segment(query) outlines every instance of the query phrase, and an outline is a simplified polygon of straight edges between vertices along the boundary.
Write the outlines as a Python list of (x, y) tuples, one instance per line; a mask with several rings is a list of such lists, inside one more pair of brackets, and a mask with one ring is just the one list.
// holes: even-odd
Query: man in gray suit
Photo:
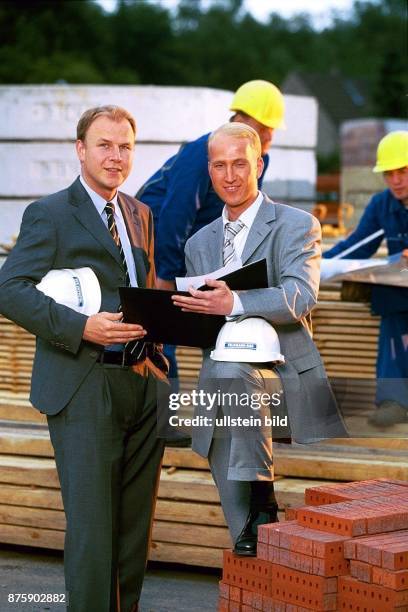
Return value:
[[(225, 203), (222, 217), (199, 231), (187, 242), (185, 251), (187, 275), (203, 275), (221, 267), (226, 259), (231, 261), (231, 252), (245, 264), (265, 258), (267, 262), (269, 288), (232, 292), (224, 281), (208, 280), (211, 291), (190, 290), (191, 297), (173, 296), (174, 304), (190, 311), (229, 316), (260, 317), (272, 324), (278, 334), (281, 352), (285, 358), (285, 364), (227, 362), (210, 360), (209, 351), (205, 352), (199, 385), (206, 388), (245, 392), (249, 396), (266, 390), (271, 397), (276, 388), (277, 377), (282, 387), (292, 438), (299, 442), (311, 442), (327, 437), (339, 437), (347, 435), (324, 370), (320, 356), (312, 340), (310, 312), (316, 303), (319, 283), (320, 243), (321, 235), (319, 222), (313, 216), (301, 210), (272, 202), (266, 195), (258, 191), (257, 180), (263, 169), (259, 137), (249, 126), (230, 122), (212, 133), (209, 139), (209, 170), (214, 189)], [(255, 555), (258, 524), (277, 521), (277, 507), (273, 487), (273, 465), (271, 432), (262, 427), (240, 432), (231, 430), (218, 436), (222, 427), (203, 427), (193, 432), (193, 449), (208, 458), (237, 554)], [(199, 408), (199, 412), (212, 417), (232, 411), (223, 404), (210, 411), (206, 405)], [(234, 239), (228, 231), (229, 226), (234, 228)]]
[[(82, 174), (70, 187), (31, 204), (25, 211), (18, 240), (0, 273), (0, 309), (3, 314), (37, 336), (37, 347), (32, 374), (31, 401), (47, 418), (58, 470), (67, 523), (65, 545), (65, 569), (68, 609), (73, 612), (128, 612), (137, 610), (143, 578), (163, 444), (156, 436), (156, 378), (162, 375), (156, 364), (162, 365), (160, 353), (156, 347), (141, 343), (146, 332), (141, 326), (121, 323), (118, 286), (128, 284), (153, 288), (155, 281), (152, 216), (147, 206), (117, 190), (130, 173), (134, 156), (135, 120), (124, 108), (105, 106), (87, 110), (78, 122), (76, 147)], [(56, 302), (36, 289), (36, 284), (52, 269), (85, 267), (91, 267), (101, 286), (101, 311), (88, 317)]]

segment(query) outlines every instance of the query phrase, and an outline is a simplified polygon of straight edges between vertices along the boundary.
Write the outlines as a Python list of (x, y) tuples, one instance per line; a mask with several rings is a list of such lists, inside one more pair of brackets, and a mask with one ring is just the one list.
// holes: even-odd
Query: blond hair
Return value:
[(227, 123), (222, 125), (211, 133), (208, 140), (208, 150), (212, 142), (218, 135), (224, 134), (236, 138), (242, 138), (247, 139), (251, 148), (255, 151), (257, 158), (260, 158), (262, 154), (261, 142), (258, 134), (255, 129), (246, 124), (234, 121), (234, 122)]
[(103, 106), (94, 107), (85, 111), (80, 118), (77, 127), (77, 139), (83, 141), (84, 141), (88, 130), (92, 123), (100, 116), (105, 116), (109, 118), (113, 121), (119, 122), (124, 119), (128, 121), (133, 131), (134, 135), (136, 135), (136, 123), (134, 117), (125, 109), (121, 107), (113, 105), (105, 105)]

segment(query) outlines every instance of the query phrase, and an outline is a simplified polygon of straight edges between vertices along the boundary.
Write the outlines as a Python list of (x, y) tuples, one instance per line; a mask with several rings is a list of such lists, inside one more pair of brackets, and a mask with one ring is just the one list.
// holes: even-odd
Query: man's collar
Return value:
[[(80, 175), (79, 179), (82, 185), (87, 192), (92, 201), (101, 216), (106, 206), (107, 201), (90, 187), (86, 182), (82, 175)], [(116, 207), (117, 203), (118, 193), (116, 192), (115, 196), (109, 201), (113, 202)]]
[[(258, 191), (258, 195), (254, 201), (239, 217), (246, 227), (250, 227), (254, 221), (255, 217), (258, 212), (264, 198), (262, 191)], [(222, 213), (222, 218), (224, 227), (226, 223), (229, 222), (226, 205), (224, 207)]]

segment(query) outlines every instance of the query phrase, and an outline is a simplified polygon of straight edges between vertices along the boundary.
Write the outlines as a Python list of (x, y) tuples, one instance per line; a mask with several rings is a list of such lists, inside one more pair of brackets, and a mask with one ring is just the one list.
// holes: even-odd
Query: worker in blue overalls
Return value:
[[(208, 171), (207, 143), (209, 132), (197, 139), (182, 146), (176, 155), (167, 160), (161, 168), (156, 171), (138, 192), (137, 197), (151, 208), (154, 220), (155, 236), (155, 260), (157, 275), (157, 288), (174, 290), (176, 276), (185, 276), (184, 247), (187, 240), (197, 231), (220, 216), (224, 205), (213, 189)], [(267, 152), (271, 145), (274, 129), (284, 127), (284, 99), (279, 89), (270, 82), (262, 80), (254, 80), (243, 84), (235, 93), (230, 108), (234, 113), (230, 120), (247, 124), (254, 128), (260, 136), (264, 165), (264, 169), (259, 181), (260, 190), (269, 159)], [(169, 378), (173, 380), (177, 378), (177, 366), (175, 358), (175, 347), (166, 346), (164, 351), (170, 362)]]
[[(382, 173), (388, 188), (372, 197), (355, 231), (347, 238), (324, 253), (323, 257), (330, 258), (350, 249), (350, 252), (344, 254), (345, 258), (369, 258), (376, 252), (383, 238), (386, 238), (388, 250), (390, 255), (402, 252), (408, 256), (408, 227), (408, 131), (396, 131), (388, 134), (380, 142), (377, 149), (377, 161), (373, 171)], [(377, 363), (377, 377), (376, 410), (368, 421), (373, 425), (380, 427), (388, 427), (394, 424), (408, 422), (408, 289), (400, 287), (372, 285), (372, 312), (381, 316)], [(349, 248), (372, 235), (372, 240), (367, 241), (356, 249)]]

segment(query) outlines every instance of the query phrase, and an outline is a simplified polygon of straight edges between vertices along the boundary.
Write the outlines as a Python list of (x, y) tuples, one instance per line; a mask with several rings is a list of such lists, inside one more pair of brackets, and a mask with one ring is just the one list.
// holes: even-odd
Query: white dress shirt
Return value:
[[(263, 200), (263, 194), (259, 190), (256, 200), (237, 218), (245, 225), (234, 238), (234, 249), (237, 257), (241, 259), (249, 232)], [(238, 316), (244, 313), (244, 309), (237, 293), (233, 291), (233, 297), (234, 301), (232, 310), (228, 318)], [(222, 214), (222, 218), (224, 230), (225, 235), (225, 226), (227, 222), (229, 222), (227, 210), (225, 205)]]
[[(123, 249), (128, 269), (130, 282), (132, 287), (138, 287), (135, 264), (130, 242), (125, 223), (116, 193), (114, 197), (110, 201), (114, 204), (115, 208), (114, 217), (120, 239)], [(105, 208), (107, 201), (89, 187), (82, 175), (80, 177), (80, 181), (94, 204), (104, 224), (108, 229), (108, 222)]]

